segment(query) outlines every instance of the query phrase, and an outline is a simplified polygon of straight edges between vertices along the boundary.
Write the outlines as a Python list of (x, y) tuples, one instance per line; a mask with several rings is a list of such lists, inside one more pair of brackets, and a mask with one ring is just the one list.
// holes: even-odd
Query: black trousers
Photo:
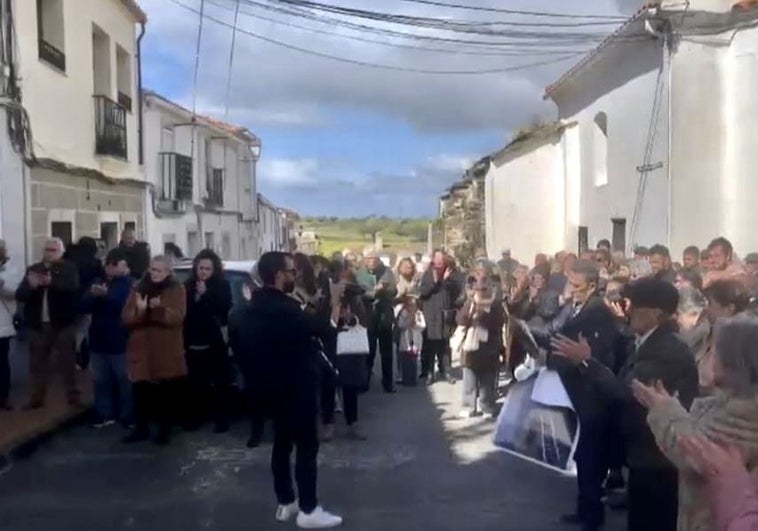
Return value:
[(133, 384), (134, 421), (138, 431), (148, 431), (151, 422), (155, 422), (161, 430), (170, 430), (171, 426), (176, 419), (178, 399), (181, 394), (181, 383), (178, 379), (159, 382), (138, 382)]
[(10, 344), (10, 337), (5, 337), (0, 339), (0, 402), (8, 400), (10, 389), (10, 381), (11, 373), (9, 356)]
[(186, 350), (186, 359), (188, 371), (185, 421), (191, 426), (197, 427), (211, 417), (219, 427), (228, 425), (230, 401), (230, 360), (225, 347), (200, 350)]
[(432, 377), (434, 374), (434, 363), (436, 357), (439, 371), (444, 377), (447, 373), (448, 367), (448, 359), (449, 341), (437, 339), (425, 339), (422, 349), (422, 359), (421, 378)]
[[(275, 413), (273, 418), (274, 430), (274, 440), (271, 461), (271, 467), (274, 478), (274, 486), (278, 502), (281, 506), (291, 504), (298, 498), (301, 511), (310, 514), (317, 506), (317, 458), (319, 447), (317, 432), (317, 416), (315, 407), (306, 411), (292, 412), (287, 407)], [(298, 496), (296, 496), (293, 486), (290, 459), (294, 447), (296, 451), (295, 466), (295, 477), (297, 485)]]
[(678, 473), (673, 467), (667, 468), (640, 468), (630, 467), (629, 471), (628, 492), (628, 531), (676, 531), (678, 515)]
[(394, 387), (393, 358), (393, 338), (391, 329), (368, 329), (369, 349), (368, 363), (369, 375), (372, 373), (378, 347), (381, 358), (382, 384), (384, 390), (390, 390)]
[(607, 475), (609, 462), (608, 451), (608, 442), (606, 438), (608, 431), (608, 424), (600, 419), (580, 420), (580, 433), (575, 456), (577, 467), (578, 494), (577, 499), (577, 514), (581, 519), (586, 528), (598, 528), (603, 524), (605, 517), (604, 505), (601, 500), (604, 494), (603, 484)]
[[(321, 420), (324, 425), (331, 425), (335, 423), (335, 402), (336, 390), (335, 386), (327, 382), (323, 382), (321, 388)], [(346, 423), (349, 427), (358, 421), (358, 402), (360, 389), (349, 387), (343, 387), (342, 392), (343, 409)]]

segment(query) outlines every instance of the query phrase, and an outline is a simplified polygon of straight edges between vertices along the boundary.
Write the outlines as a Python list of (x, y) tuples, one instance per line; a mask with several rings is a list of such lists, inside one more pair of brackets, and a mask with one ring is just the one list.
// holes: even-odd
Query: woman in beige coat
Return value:
[(689, 414), (675, 397), (670, 397), (659, 382), (653, 387), (634, 381), (634, 392), (640, 402), (649, 408), (648, 423), (662, 452), (676, 465), (679, 471), (679, 509), (678, 530), (683, 531), (710, 531), (716, 529), (714, 516), (709, 508), (707, 482), (684, 450), (681, 443), (693, 435), (702, 436), (711, 441), (738, 451), (754, 480), (758, 482), (758, 351), (758, 318), (744, 314), (719, 320), (714, 325), (714, 395), (694, 401)]
[(181, 381), (187, 374), (183, 340), (183, 323), (186, 312), (186, 293), (184, 287), (174, 279), (170, 260), (162, 256), (152, 258), (149, 270), (132, 290), (122, 313), (122, 318), (131, 331), (127, 348), (129, 375), (133, 385), (135, 428), (124, 442), (138, 442), (149, 438), (149, 421), (154, 420), (158, 425), (158, 432), (154, 442), (161, 445), (168, 444), (170, 436), (171, 418), (174, 412)]

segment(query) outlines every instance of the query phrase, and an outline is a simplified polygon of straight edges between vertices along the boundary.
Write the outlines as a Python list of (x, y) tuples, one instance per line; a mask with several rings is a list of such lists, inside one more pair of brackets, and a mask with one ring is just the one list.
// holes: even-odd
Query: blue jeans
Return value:
[(128, 378), (127, 361), (126, 354), (103, 354), (92, 352), (90, 356), (90, 363), (94, 376), (94, 387), (95, 409), (102, 420), (116, 420), (129, 425), (132, 421), (132, 385)]

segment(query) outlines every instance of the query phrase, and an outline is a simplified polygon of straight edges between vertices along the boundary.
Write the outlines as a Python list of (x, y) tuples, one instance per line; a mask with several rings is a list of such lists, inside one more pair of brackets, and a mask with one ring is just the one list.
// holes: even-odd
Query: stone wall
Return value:
[(451, 188), (449, 196), (442, 200), (441, 207), (441, 214), (443, 238), (443, 245), (448, 251), (453, 253), (463, 265), (468, 266), (472, 262), (476, 248), (484, 247), (485, 241), (484, 179), (479, 176), (467, 179)]
[(134, 225), (138, 238), (144, 238), (144, 216), (145, 194), (144, 187), (138, 183), (127, 182), (111, 184), (90, 176), (78, 175), (41, 167), (33, 167), (30, 172), (31, 182), (31, 230), (32, 260), (37, 260), (41, 255), (45, 239), (51, 236), (51, 224), (55, 222), (70, 223), (72, 239), (75, 241), (84, 236), (101, 238), (101, 223), (116, 224), (118, 234), (128, 223)]

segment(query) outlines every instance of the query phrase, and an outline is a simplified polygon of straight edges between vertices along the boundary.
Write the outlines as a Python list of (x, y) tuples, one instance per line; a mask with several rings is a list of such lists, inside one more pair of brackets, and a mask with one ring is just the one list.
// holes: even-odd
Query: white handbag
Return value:
[(347, 328), (339, 332), (337, 338), (337, 355), (369, 355), (369, 346), (368, 333), (366, 328), (360, 325)]

